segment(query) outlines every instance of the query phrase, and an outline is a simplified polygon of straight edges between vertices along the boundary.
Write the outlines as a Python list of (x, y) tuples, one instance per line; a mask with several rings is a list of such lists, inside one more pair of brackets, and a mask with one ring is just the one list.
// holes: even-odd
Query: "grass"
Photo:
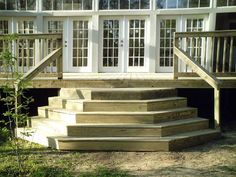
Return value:
[(65, 152), (49, 149), (38, 145), (23, 141), (20, 141), (23, 147), (20, 151), (21, 157), (23, 160), (23, 166), (24, 172), (20, 173), (20, 169), (16, 161), (16, 157), (17, 157), (15, 153), (12, 149), (12, 142), (7, 142), (1, 145), (0, 146), (0, 177), (15, 177), (20, 176), (41, 177), (71, 177), (75, 176), (84, 177), (132, 177), (127, 173), (128, 172), (113, 168), (98, 167), (94, 171), (88, 172), (75, 172), (76, 167), (78, 164), (78, 158), (80, 158), (80, 152)]

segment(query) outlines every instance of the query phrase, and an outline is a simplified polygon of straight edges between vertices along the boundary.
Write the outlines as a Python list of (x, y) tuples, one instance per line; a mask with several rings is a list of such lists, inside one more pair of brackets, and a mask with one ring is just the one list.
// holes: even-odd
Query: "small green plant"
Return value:
[[(28, 119), (28, 109), (29, 103), (33, 101), (32, 98), (26, 97), (24, 92), (27, 87), (27, 82), (22, 79), (22, 74), (18, 72), (18, 63), (16, 57), (12, 53), (11, 48), (12, 42), (18, 37), (15, 35), (10, 35), (6, 36), (5, 43), (8, 44), (9, 48), (6, 48), (1, 52), (0, 57), (3, 69), (7, 77), (5, 84), (1, 87), (3, 91), (3, 95), (0, 100), (4, 103), (6, 110), (3, 114), (4, 118), (1, 122), (4, 126), (0, 131), (3, 136), (3, 140), (10, 140), (12, 149), (15, 154), (16, 160), (18, 165), (17, 169), (18, 174), (14, 174), (13, 176), (24, 176), (28, 173), (24, 163), (27, 157), (21, 154), (22, 147), (21, 142), (18, 138), (17, 128), (20, 126), (26, 128), (26, 123)], [(29, 136), (28, 132), (23, 134), (22, 136)]]

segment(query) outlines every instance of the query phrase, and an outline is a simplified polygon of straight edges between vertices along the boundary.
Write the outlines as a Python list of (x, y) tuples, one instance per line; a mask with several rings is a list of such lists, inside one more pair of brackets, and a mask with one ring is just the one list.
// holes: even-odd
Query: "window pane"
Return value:
[(7, 0), (7, 10), (16, 10), (16, 5), (15, 0)]
[(129, 0), (121, 0), (120, 3), (120, 9), (129, 9)]
[(139, 0), (130, 0), (130, 9), (139, 9)]
[(229, 4), (227, 5), (231, 6), (235, 6), (236, 4), (236, 0), (229, 0)]
[(73, 10), (82, 10), (82, 0), (73, 0)]
[(92, 8), (92, 0), (83, 0), (83, 10), (91, 10)]
[(62, 4), (60, 0), (54, 0), (53, 3), (53, 10), (62, 10)]
[(156, 3), (157, 3), (157, 7), (160, 9), (162, 9), (166, 8), (166, 0), (157, 0)]
[(63, 0), (63, 10), (72, 10), (72, 0)]
[(5, 0), (0, 0), (0, 10), (6, 10), (5, 5)]
[(144, 9), (149, 9), (150, 7), (150, 1), (148, 0), (141, 0), (140, 4), (141, 2), (141, 7), (139, 8)]
[(110, 8), (108, 9), (118, 9), (118, 0), (110, 0)]
[(35, 10), (36, 8), (36, 0), (27, 0), (27, 10)]
[(188, 0), (179, 0), (178, 3), (178, 8), (187, 8), (188, 6)]
[(99, 9), (103, 10), (104, 9), (108, 9), (108, 0), (100, 0), (99, 3)]
[(52, 1), (50, 0), (43, 0), (43, 10), (52, 10)]
[(199, 0), (189, 0), (189, 6), (190, 8), (197, 7), (198, 7)]
[(177, 6), (177, 1), (175, 0), (168, 0), (167, 3), (167, 8), (176, 8)]
[(210, 0), (200, 0), (200, 7), (209, 7), (210, 5)]
[(217, 0), (217, 6), (227, 6), (227, 0)]

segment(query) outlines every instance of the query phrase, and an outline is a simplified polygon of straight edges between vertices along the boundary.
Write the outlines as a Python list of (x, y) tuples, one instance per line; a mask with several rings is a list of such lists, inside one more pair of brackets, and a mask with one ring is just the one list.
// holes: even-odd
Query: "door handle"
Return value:
[(64, 41), (64, 47), (67, 47), (67, 41)]

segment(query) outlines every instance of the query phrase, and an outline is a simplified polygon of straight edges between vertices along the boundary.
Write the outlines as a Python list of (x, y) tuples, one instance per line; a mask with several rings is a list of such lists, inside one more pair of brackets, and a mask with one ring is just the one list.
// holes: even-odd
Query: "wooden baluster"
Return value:
[(20, 43), (18, 38), (16, 41), (16, 59), (15, 64), (16, 72), (19, 72), (19, 45)]
[(24, 73), (24, 52), (25, 44), (25, 40), (22, 40), (22, 44), (21, 55), (22, 60), (21, 61), (21, 73)]
[(233, 47), (234, 37), (231, 36), (230, 41), (230, 50), (229, 63), (229, 72), (232, 72), (233, 56)]
[(198, 37), (197, 44), (197, 59), (200, 65), (202, 65), (201, 56), (202, 45), (201, 42), (201, 37)]
[(30, 44), (29, 40), (26, 40), (26, 44), (27, 50), (26, 48), (27, 56), (27, 61), (26, 65), (27, 67), (27, 71), (29, 71), (30, 67)]
[(226, 49), (227, 41), (227, 37), (224, 37), (224, 43), (223, 56), (223, 63), (222, 68), (223, 66), (222, 71), (224, 74), (225, 72), (226, 58)]
[(212, 44), (211, 49), (211, 54), (209, 64), (210, 62), (210, 72), (213, 72), (214, 64), (214, 55), (215, 41), (215, 37), (210, 38), (211, 40), (211, 46)]
[(220, 51), (220, 37), (218, 37), (217, 42), (217, 52), (216, 65), (216, 73), (220, 72), (219, 71), (219, 65)]
[(202, 48), (203, 54), (203, 67), (208, 70), (207, 63), (207, 48), (208, 50), (207, 44), (208, 38), (206, 37), (204, 38), (202, 38), (202, 46), (204, 43), (204, 47)]
[[(174, 70), (173, 75), (173, 79), (178, 79), (178, 56), (174, 54), (176, 53), (174, 52), (173, 51), (174, 56), (173, 63), (173, 72)], [(180, 38), (176, 38), (175, 36), (174, 41), (174, 47), (178, 47), (181, 39)], [(60, 42), (59, 40), (58, 42)]]

